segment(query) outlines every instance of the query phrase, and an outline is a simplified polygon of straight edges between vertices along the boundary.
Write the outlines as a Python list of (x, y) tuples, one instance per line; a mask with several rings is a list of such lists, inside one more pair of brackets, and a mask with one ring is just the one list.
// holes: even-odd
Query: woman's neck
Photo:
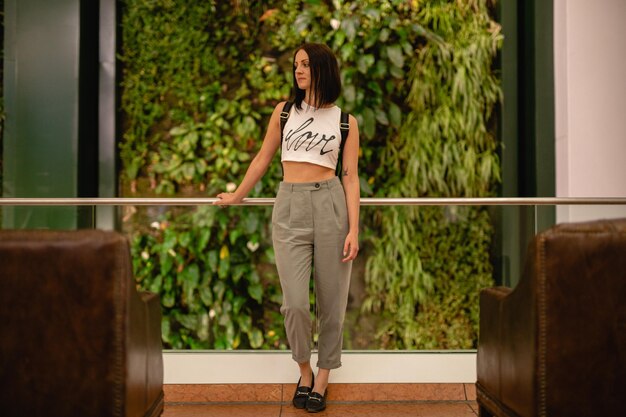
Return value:
[(307, 90), (305, 94), (304, 101), (305, 102), (310, 106), (313, 106), (315, 103), (315, 98), (313, 94), (312, 94), (310, 90)]
[(315, 102), (315, 97), (312, 92), (309, 91), (311, 90), (307, 90), (305, 94), (305, 96), (303, 100), (308, 106), (315, 108), (328, 108), (333, 107), (334, 104), (330, 103), (331, 104), (325, 104), (318, 107)]

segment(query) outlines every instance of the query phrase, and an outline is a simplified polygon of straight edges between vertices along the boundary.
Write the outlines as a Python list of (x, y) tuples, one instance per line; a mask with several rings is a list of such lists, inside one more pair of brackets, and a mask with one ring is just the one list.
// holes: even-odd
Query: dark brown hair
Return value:
[(299, 50), (303, 50), (307, 53), (309, 60), (309, 65), (311, 77), (311, 88), (314, 95), (314, 103), (308, 103), (314, 107), (319, 108), (325, 105), (335, 103), (341, 92), (341, 82), (338, 64), (336, 57), (330, 48), (326, 44), (310, 43), (305, 43), (298, 48), (294, 53), (293, 64), (293, 83), (296, 109), (302, 110), (302, 103), (306, 92), (298, 87), (295, 75), (295, 56)]

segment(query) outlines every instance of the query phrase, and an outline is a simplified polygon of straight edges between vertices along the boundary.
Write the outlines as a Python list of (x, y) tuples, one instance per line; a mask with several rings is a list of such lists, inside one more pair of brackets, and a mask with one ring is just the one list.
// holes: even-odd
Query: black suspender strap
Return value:
[(349, 125), (349, 114), (346, 113), (342, 111), (341, 113), (340, 126), (342, 140), (341, 143), (341, 149), (343, 149), (343, 147), (347, 138), (349, 131), (350, 126)]
[(341, 142), (339, 150), (338, 157), (336, 172), (336, 174), (341, 180), (341, 172), (343, 151), (344, 147), (349, 131), (349, 114), (342, 111), (340, 120)]
[(281, 145), (281, 149), (282, 147), (283, 135), (283, 131), (290, 114), (290, 110), (293, 104), (293, 102), (287, 101), (284, 105), (282, 110), (280, 114), (280, 119)]
[[(291, 106), (292, 108), (293, 102), (287, 101), (284, 105), (282, 110), (280, 114), (280, 131), (281, 139), (280, 144), (281, 154), (282, 152), (283, 135), (284, 128), (289, 117)], [(282, 178), (283, 176), (284, 178), (284, 169), (281, 161)]]

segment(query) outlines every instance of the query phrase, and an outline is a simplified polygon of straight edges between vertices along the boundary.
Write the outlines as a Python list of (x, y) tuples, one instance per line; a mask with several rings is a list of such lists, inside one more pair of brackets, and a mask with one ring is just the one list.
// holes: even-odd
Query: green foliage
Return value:
[[(260, 147), (263, 130), (276, 103), (289, 97), (293, 49), (305, 41), (327, 43), (339, 56), (344, 92), (338, 104), (357, 118), (361, 132), (360, 179), (362, 196), (492, 196), (500, 176), (491, 111), (502, 94), (491, 64), (501, 41), (498, 25), (490, 18), (491, 1), (406, 0), (292, 0), (257, 2), (243, 0), (219, 1), (124, 0), (122, 61), (124, 65), (122, 98), (124, 133), (120, 146), (123, 188), (140, 195), (214, 195), (241, 181), (249, 163)], [(168, 227), (148, 230), (132, 215), (125, 226), (132, 231), (136, 273), (141, 287), (159, 292), (164, 306), (164, 339), (168, 347), (188, 348), (284, 347), (284, 335), (277, 307), (279, 293), (267, 227), (269, 212), (261, 208), (219, 212), (211, 207), (196, 211), (168, 211), (158, 221)], [(491, 241), (491, 224), (484, 208), (405, 208), (391, 207), (362, 217), (361, 240), (369, 249), (366, 269), (367, 296), (361, 316), (376, 318), (378, 345), (385, 348), (470, 348), (476, 345), (478, 314), (477, 290), (492, 283), (488, 254)], [(273, 196), (280, 174), (277, 160), (249, 196)], [(259, 243), (259, 250), (251, 254), (248, 242)]]
[[(124, 113), (124, 138), (119, 147), (123, 168), (121, 180), (125, 190), (141, 195), (214, 195), (239, 183), (251, 158), (259, 149), (264, 125), (275, 104), (288, 96), (289, 87), (273, 58), (264, 56), (257, 47), (258, 23), (264, 8), (244, 1), (224, 2), (211, 1), (125, 0), (123, 11), (123, 61), (122, 106)], [(276, 273), (263, 267), (273, 264), (266, 223), (267, 208), (247, 208), (242, 214), (230, 210), (214, 213), (216, 208), (211, 207), (193, 212), (180, 209), (165, 213), (158, 221), (165, 228), (145, 230), (154, 217), (126, 216), (124, 228), (133, 235), (134, 268), (140, 287), (158, 292), (163, 305), (163, 337), (165, 346), (175, 348), (284, 348), (284, 334), (278, 309), (280, 294)], [(251, 197), (271, 193), (278, 183), (278, 166), (274, 164), (263, 182), (251, 192)], [(261, 255), (252, 255), (250, 251), (258, 246)]]
[(385, 248), (376, 251), (367, 260), (367, 281), (369, 297), (363, 303), (363, 310), (382, 315), (377, 334), (381, 349), (468, 349), (476, 346), (478, 331), (478, 297), (480, 289), (493, 285), (492, 272), (489, 256), (492, 228), (487, 212), (483, 208), (450, 206), (446, 207), (395, 207), (376, 213), (376, 220), (381, 222), (381, 229), (388, 234), (372, 239), (376, 248)]
[[(409, 93), (407, 99), (410, 110), (398, 135), (387, 142), (379, 172), (386, 174), (388, 179), (388, 193), (394, 196), (460, 197), (481, 197), (494, 195), (496, 186), (500, 179), (500, 169), (496, 151), (497, 144), (489, 125), (492, 109), (500, 98), (500, 86), (491, 69), (493, 58), (502, 40), (498, 26), (489, 18), (489, 10), (485, 1), (466, 2), (464, 6), (447, 1), (430, 1), (416, 13), (416, 20), (438, 35), (418, 48), (409, 73)], [(452, 208), (423, 208), (392, 209), (389, 214), (380, 214), (376, 220), (381, 232), (371, 239), (373, 246), (378, 249), (367, 262), (367, 280), (371, 295), (363, 305), (366, 311), (383, 313), (387, 322), (380, 330), (381, 340), (388, 345), (406, 348), (471, 348), (477, 346), (478, 326), (478, 289), (492, 284), (489, 254), (491, 239), (491, 226), (485, 208), (459, 209), (453, 223), (445, 218)], [(416, 265), (409, 271), (403, 265)]]
[[(233, 230), (233, 216), (229, 213), (209, 207), (200, 207), (194, 212), (177, 213), (170, 211), (163, 216), (160, 221), (153, 222), (151, 230), (139, 230), (134, 233), (132, 244), (133, 265), (136, 279), (141, 288), (160, 294), (163, 312), (162, 330), (164, 345), (173, 348), (225, 349), (248, 348), (284, 348), (284, 333), (279, 311), (282, 296), (273, 282), (272, 274), (261, 275), (254, 266), (273, 256), (272, 248), (262, 243), (261, 224), (268, 210), (257, 208), (249, 211), (241, 228)], [(212, 247), (210, 242), (216, 240), (222, 242), (220, 246)]]
[[(248, 6), (246, 1), (228, 2), (218, 1), (125, 0), (123, 19), (123, 53), (120, 59), (124, 62), (122, 104), (124, 115), (124, 139), (119, 147), (123, 166), (122, 180), (130, 184), (131, 191), (137, 191), (137, 178), (148, 178), (151, 189), (158, 193), (173, 194), (188, 186), (214, 194), (228, 183), (240, 177), (240, 163), (248, 160), (238, 154), (235, 158), (239, 163), (232, 163), (231, 148), (237, 147), (239, 153), (256, 153), (262, 133), (262, 117), (271, 113), (276, 102), (288, 96), (289, 88), (273, 60), (263, 57), (257, 48), (256, 39), (259, 35), (258, 21), (262, 9), (259, 5)], [(196, 132), (182, 136), (181, 131)]]

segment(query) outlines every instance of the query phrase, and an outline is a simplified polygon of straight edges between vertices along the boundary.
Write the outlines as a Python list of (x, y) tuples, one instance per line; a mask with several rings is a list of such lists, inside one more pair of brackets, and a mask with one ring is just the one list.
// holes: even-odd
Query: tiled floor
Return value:
[[(414, 403), (334, 403), (330, 402), (326, 410), (316, 414), (321, 417), (447, 417), (477, 417), (477, 408), (475, 404), (470, 402), (464, 403), (442, 402)], [(207, 416), (216, 417), (295, 417), (309, 415), (305, 410), (299, 410), (288, 404), (244, 404), (222, 405), (172, 405), (166, 404), (163, 417), (203, 417)]]
[[(475, 399), (475, 389), (473, 384), (332, 384), (329, 388), (327, 409), (318, 416), (349, 417), (356, 416), (377, 417), (476, 417), (478, 408)], [(197, 417), (201, 416), (230, 417), (294, 417), (308, 415), (307, 411), (295, 409), (291, 404), (291, 396), (295, 388), (295, 384), (248, 384), (244, 385), (165, 385), (165, 417)]]

